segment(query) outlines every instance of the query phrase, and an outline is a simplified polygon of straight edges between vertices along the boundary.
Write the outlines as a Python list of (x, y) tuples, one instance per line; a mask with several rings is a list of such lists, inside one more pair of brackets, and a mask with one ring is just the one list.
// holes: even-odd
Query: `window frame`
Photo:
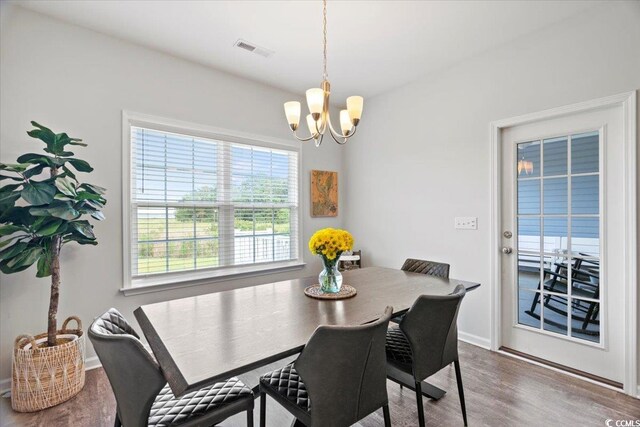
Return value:
[[(120, 290), (126, 295), (130, 295), (215, 282), (250, 276), (269, 274), (304, 268), (302, 237), (303, 224), (302, 203), (302, 151), (299, 143), (270, 137), (176, 120), (123, 110), (122, 117), (122, 228), (123, 254), (123, 285)], [(298, 187), (297, 204), (297, 230), (292, 228), (291, 233), (296, 235), (291, 239), (298, 247), (294, 248), (297, 258), (291, 260), (218, 267), (207, 269), (160, 273), (146, 276), (133, 277), (132, 264), (133, 257), (131, 253), (132, 228), (131, 217), (133, 211), (131, 186), (132, 170), (131, 126), (151, 128), (155, 130), (260, 147), (293, 151), (297, 153), (297, 183)]]

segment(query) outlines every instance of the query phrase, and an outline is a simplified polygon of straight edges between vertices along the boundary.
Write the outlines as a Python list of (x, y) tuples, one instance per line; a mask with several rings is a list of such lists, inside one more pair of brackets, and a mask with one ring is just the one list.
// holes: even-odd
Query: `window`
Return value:
[(129, 276), (132, 286), (150, 284), (148, 278), (165, 278), (151, 283), (164, 283), (193, 279), (196, 272), (203, 278), (266, 269), (299, 259), (298, 228), (298, 150), (229, 137), (202, 137), (202, 132), (168, 131), (161, 126), (138, 125), (131, 121), (130, 128)]
[(600, 131), (562, 136), (517, 144), (517, 163), (530, 162), (529, 169), (520, 169), (517, 178), (519, 324), (576, 339), (597, 343), (601, 343), (600, 320), (600, 272), (601, 268), (600, 211)]

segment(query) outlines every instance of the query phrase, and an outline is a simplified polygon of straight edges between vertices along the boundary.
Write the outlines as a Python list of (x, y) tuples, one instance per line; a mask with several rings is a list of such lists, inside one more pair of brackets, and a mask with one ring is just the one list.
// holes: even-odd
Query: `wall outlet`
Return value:
[(455, 229), (477, 230), (477, 217), (455, 217)]

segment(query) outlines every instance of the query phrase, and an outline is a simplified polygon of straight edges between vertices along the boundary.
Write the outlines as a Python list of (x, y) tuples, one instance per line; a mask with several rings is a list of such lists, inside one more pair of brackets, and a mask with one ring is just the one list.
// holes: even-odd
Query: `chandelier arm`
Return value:
[(342, 136), (340, 137), (344, 139), (341, 141), (337, 139), (333, 132), (330, 132), (331, 136), (334, 140), (334, 141), (340, 145), (345, 145), (348, 140), (352, 136), (356, 133), (357, 128), (353, 128), (353, 132), (352, 132), (345, 136)]
[(310, 139), (314, 139), (314, 135), (312, 135), (308, 137), (304, 138), (297, 135), (296, 131), (293, 131), (293, 134), (296, 139), (302, 142), (306, 142), (312, 140)]
[[(351, 136), (355, 134), (357, 127), (352, 126), (353, 131), (350, 131), (347, 135), (343, 135), (343, 134), (338, 132), (333, 128), (329, 113), (328, 115), (327, 113), (329, 128), (330, 132), (333, 138), (338, 144), (343, 145)], [(339, 142), (336, 138), (344, 138), (344, 142)]]
[(318, 126), (318, 124), (320, 120), (316, 120), (318, 121), (315, 121), (315, 128), (318, 136), (319, 135), (324, 135), (324, 133), (326, 129), (326, 120), (323, 121), (322, 129), (321, 130)]

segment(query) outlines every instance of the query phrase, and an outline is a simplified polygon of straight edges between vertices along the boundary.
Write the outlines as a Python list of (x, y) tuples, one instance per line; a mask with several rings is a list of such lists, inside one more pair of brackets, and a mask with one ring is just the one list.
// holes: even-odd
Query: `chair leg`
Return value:
[(265, 427), (266, 425), (266, 393), (262, 392), (260, 396), (260, 427)]
[(417, 404), (419, 424), (419, 427), (425, 427), (425, 420), (423, 406), (422, 394), (421, 387), (421, 383), (419, 382), (415, 382), (415, 388)]
[(114, 424), (114, 427), (122, 427), (121, 420), (119, 418), (118, 414), (116, 413)]
[(252, 409), (247, 410), (247, 427), (254, 427), (253, 411), (253, 407)]
[(465, 400), (464, 395), (463, 386), (459, 361), (455, 361), (454, 364), (456, 375), (457, 385), (459, 393), (460, 403), (464, 422), (464, 426), (467, 426), (467, 420)]
[(388, 405), (384, 405), (383, 407), (383, 411), (385, 427), (391, 427), (391, 424), (389, 407)]
[(591, 319), (593, 316), (595, 308), (596, 303), (595, 302), (591, 302), (588, 309), (587, 314), (586, 314), (582, 325), (582, 329), (585, 330), (587, 329)]
[(531, 313), (534, 313), (539, 300), (539, 293), (535, 293), (534, 296), (530, 309)]

